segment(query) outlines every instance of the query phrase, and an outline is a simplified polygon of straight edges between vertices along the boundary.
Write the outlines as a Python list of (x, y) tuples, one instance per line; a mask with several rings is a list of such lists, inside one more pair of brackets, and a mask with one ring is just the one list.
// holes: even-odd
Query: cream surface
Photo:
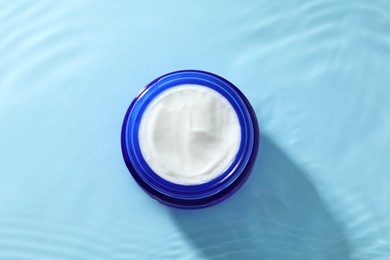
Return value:
[(190, 185), (205, 183), (219, 176), (234, 160), (240, 145), (241, 131), (237, 115), (234, 109), (227, 99), (213, 89), (203, 86), (191, 84), (186, 84), (168, 89), (155, 98), (147, 108), (144, 113), (140, 123), (139, 134), (139, 141), (142, 154), (153, 171), (161, 177), (171, 182), (179, 184)]

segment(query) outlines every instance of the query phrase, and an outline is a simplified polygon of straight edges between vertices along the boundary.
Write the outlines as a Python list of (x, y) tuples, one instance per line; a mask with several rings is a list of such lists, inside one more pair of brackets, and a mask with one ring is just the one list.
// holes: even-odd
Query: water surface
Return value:
[[(337, 1), (325, 0), (311, 1), (122, 1), (101, 2), (91, 1), (0, 1), (0, 259), (389, 259), (390, 255), (390, 84), (390, 1)], [(120, 128), (127, 107), (140, 88), (161, 74), (180, 69), (199, 69), (214, 72), (230, 80), (246, 94), (256, 110), (263, 136), (259, 159), (250, 180), (234, 197), (222, 204), (202, 211), (182, 211), (172, 210), (153, 201), (134, 183), (123, 162), (120, 149)]]

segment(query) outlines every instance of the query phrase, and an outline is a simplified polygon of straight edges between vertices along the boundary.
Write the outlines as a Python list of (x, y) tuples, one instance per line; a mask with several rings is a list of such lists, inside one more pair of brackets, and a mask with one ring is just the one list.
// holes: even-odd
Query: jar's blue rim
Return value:
[[(126, 164), (130, 172), (139, 185), (150, 195), (159, 201), (170, 206), (185, 208), (198, 208), (212, 205), (226, 198), (239, 188), (248, 177), (253, 166), (257, 155), (259, 144), (260, 134), (256, 115), (249, 102), (241, 91), (231, 83), (225, 79), (212, 73), (198, 70), (183, 70), (172, 72), (158, 77), (141, 90), (137, 96), (130, 105), (125, 116), (122, 127), (121, 143), (123, 156)], [(138, 132), (140, 120), (144, 111), (148, 105), (154, 98), (167, 89), (182, 84), (198, 84), (210, 87), (222, 94), (230, 102), (237, 113), (241, 127), (241, 134), (242, 140), (235, 160), (229, 168), (222, 174), (218, 177), (207, 183), (196, 185), (181, 185), (170, 182), (160, 177), (148, 166), (141, 153), (138, 141)]]

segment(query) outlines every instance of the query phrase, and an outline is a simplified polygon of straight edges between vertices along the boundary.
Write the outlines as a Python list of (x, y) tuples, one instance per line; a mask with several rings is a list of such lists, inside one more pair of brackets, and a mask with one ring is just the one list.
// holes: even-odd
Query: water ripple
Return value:
[[(390, 5), (389, 1), (343, 1), (327, 0), (309, 1), (294, 0), (290, 1), (206, 2), (156, 2), (128, 1), (97, 3), (90, 1), (55, 2), (51, 1), (1, 1), (0, 15), (0, 259), (158, 259), (388, 259), (390, 255), (390, 197), (388, 168), (390, 123), (389, 116)], [(240, 87), (254, 105), (265, 137), (261, 147), (260, 158), (248, 183), (231, 199), (212, 208), (194, 212), (170, 211), (153, 203), (131, 181), (121, 159), (118, 137), (123, 112), (132, 96), (148, 79), (171, 70), (191, 67), (210, 70), (225, 76)]]

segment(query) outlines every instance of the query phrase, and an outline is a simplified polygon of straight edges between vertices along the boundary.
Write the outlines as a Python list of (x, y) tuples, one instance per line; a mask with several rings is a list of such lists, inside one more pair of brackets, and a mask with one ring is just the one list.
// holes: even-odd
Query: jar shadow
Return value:
[(230, 198), (222, 203), (208, 208), (196, 210), (189, 210), (171, 209), (173, 219), (183, 234), (193, 246), (202, 258), (210, 259), (349, 259), (350, 251), (347, 240), (336, 220), (334, 219), (311, 182), (306, 176), (305, 172), (300, 169), (266, 136), (262, 135), (259, 154), (257, 161), (250, 177), (240, 190)]

